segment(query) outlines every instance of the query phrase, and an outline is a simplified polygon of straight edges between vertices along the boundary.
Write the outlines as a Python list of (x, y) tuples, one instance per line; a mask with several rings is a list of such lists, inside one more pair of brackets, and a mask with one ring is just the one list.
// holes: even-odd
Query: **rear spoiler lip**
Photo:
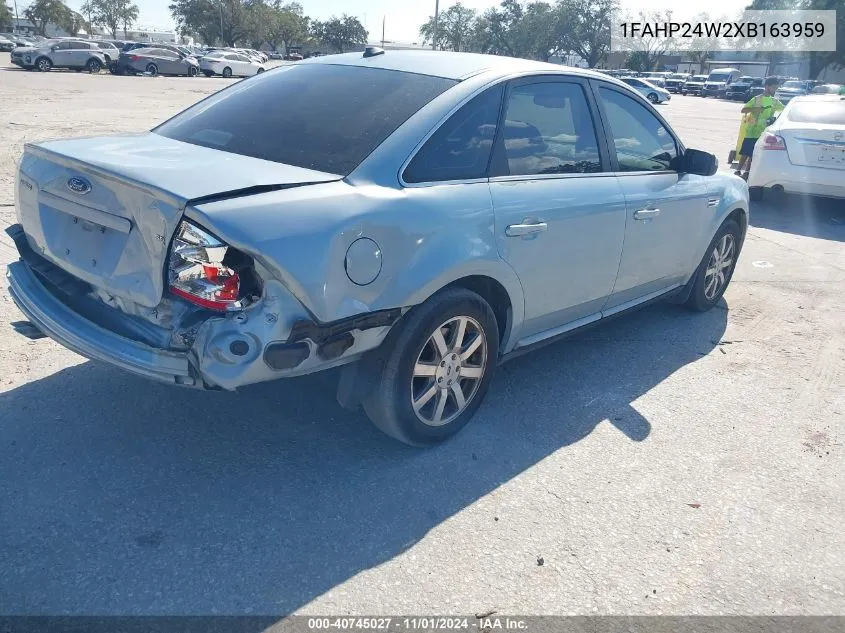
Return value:
[(341, 181), (343, 179), (339, 177), (336, 179), (283, 184), (263, 185), (258, 185), (206, 195), (188, 200), (184, 206), (198, 206), (196, 205), (244, 197), (277, 191), (301, 187)]

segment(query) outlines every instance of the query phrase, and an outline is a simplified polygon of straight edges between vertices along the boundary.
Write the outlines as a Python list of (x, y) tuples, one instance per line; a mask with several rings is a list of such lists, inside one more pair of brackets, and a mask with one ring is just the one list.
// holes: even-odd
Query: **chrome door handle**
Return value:
[(660, 209), (647, 207), (648, 208), (641, 209), (635, 212), (633, 216), (635, 220), (644, 220), (651, 219), (657, 217), (660, 213)]
[(507, 236), (515, 237), (516, 236), (523, 236), (543, 232), (547, 230), (548, 226), (546, 222), (536, 222), (538, 223), (524, 224), (515, 224), (507, 226), (505, 232)]

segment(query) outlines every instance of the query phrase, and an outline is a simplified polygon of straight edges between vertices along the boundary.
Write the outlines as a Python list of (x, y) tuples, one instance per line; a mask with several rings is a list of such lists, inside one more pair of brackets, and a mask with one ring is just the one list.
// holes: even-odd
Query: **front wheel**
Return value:
[(159, 71), (158, 70), (157, 66), (153, 63), (149, 63), (146, 67), (146, 73), (147, 73), (152, 76), (157, 76)]
[(86, 67), (90, 73), (95, 74), (99, 73), (102, 68), (102, 63), (97, 59), (92, 59), (87, 62)]
[(35, 66), (39, 72), (46, 72), (50, 71), (53, 65), (49, 58), (43, 57), (37, 60)]
[(231, 78), (232, 76), (232, 70), (230, 67), (226, 67), (223, 69), (222, 76), (225, 78)]
[(691, 309), (702, 312), (709, 310), (720, 300), (731, 280), (741, 248), (741, 229), (735, 220), (728, 220), (719, 229), (710, 244), (697, 270), (694, 285), (686, 305)]
[(256, 74), (260, 74), (264, 72), (266, 70), (263, 68), (259, 67), (256, 72)]
[(193, 66), (189, 66), (188, 71), (188, 76), (190, 77), (194, 77), (198, 74), (198, 70), (197, 67)]
[(653, 104), (657, 104), (659, 100), (658, 95), (655, 93), (650, 93), (647, 95), (647, 99)]
[(392, 330), (383, 344), (386, 351), (384, 365), (373, 389), (363, 400), (364, 409), (375, 425), (388, 435), (406, 444), (420, 446), (436, 444), (456, 434), (472, 417), (484, 398), (498, 357), (499, 333), (496, 319), (489, 304), (478, 294), (462, 288), (452, 288), (441, 291), (406, 315)]

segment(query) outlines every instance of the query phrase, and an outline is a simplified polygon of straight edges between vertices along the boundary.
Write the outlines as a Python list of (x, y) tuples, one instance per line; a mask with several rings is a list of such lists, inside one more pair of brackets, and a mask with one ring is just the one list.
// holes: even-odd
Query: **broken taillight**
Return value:
[(232, 257), (227, 257), (233, 249), (212, 235), (192, 223), (183, 220), (176, 231), (169, 260), (169, 285), (172, 293), (197, 305), (211, 310), (222, 311), (238, 310), (244, 307), (241, 297), (241, 278), (236, 270), (226, 265)]

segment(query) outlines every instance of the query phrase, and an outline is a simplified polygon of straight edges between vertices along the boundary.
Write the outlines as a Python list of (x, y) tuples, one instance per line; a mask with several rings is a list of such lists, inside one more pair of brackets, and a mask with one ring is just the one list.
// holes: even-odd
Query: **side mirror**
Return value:
[(711, 176), (715, 174), (718, 168), (718, 161), (714, 154), (694, 149), (686, 149), (682, 157), (681, 164), (681, 172), (691, 174), (706, 176)]
[(58, 50), (58, 45), (54, 45), (50, 47), (50, 50), (54, 52)]

